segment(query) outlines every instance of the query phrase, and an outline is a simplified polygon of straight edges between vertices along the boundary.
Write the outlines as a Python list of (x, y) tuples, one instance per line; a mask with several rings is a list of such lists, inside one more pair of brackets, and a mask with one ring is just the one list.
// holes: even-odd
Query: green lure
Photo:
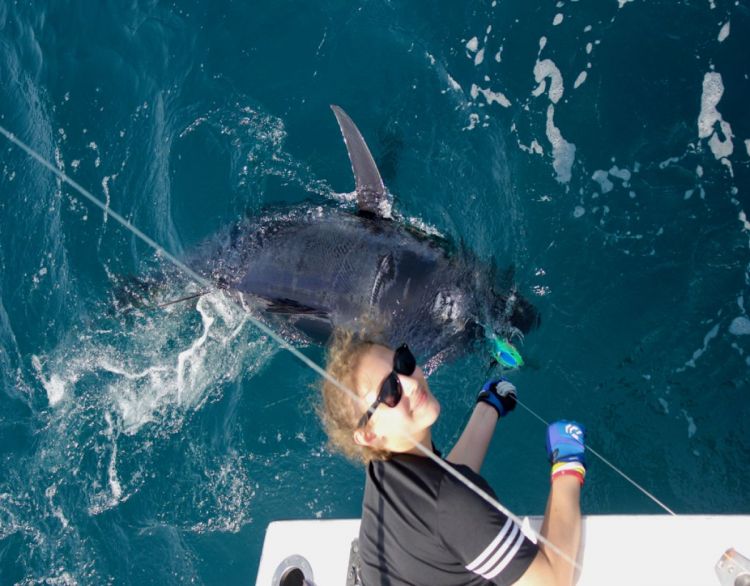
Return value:
[(511, 343), (498, 337), (494, 337), (492, 340), (492, 345), (491, 352), (493, 357), (502, 367), (511, 369), (520, 368), (524, 363), (523, 359), (520, 354)]

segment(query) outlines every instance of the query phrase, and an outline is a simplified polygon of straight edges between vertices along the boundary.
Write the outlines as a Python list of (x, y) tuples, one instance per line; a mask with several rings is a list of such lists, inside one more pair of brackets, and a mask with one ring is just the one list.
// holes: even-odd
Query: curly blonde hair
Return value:
[[(319, 416), (328, 435), (330, 448), (343, 453), (347, 458), (366, 465), (373, 460), (387, 460), (390, 456), (390, 452), (356, 444), (353, 435), (364, 410), (363, 406), (326, 378), (321, 383), (322, 400), (317, 409)], [(387, 345), (382, 339), (380, 332), (372, 323), (365, 323), (358, 329), (338, 329), (334, 332), (328, 348), (326, 370), (330, 376), (346, 387), (356, 392), (355, 374), (362, 356), (374, 345)]]

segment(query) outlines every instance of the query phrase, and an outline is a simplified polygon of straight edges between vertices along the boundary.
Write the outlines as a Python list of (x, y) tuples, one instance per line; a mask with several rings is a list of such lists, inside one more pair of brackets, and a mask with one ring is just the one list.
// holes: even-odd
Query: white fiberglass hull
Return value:
[[(726, 550), (731, 547), (750, 558), (750, 515), (689, 516), (643, 515), (591, 515), (583, 518), (583, 542), (579, 559), (583, 570), (577, 582), (578, 586), (633, 585), (717, 586), (719, 581), (713, 568)], [(315, 586), (346, 586), (351, 543), (358, 535), (360, 521), (356, 519), (343, 520), (312, 520), (272, 522), (267, 529), (256, 586), (272, 586), (274, 575), (282, 561), (293, 555), (301, 556), (309, 562)], [(529, 517), (524, 522), (527, 529), (538, 530), (543, 517)]]

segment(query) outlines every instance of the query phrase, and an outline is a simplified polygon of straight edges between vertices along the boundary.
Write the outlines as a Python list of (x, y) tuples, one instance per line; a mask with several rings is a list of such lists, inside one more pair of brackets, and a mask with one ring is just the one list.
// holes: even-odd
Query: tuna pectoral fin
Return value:
[(277, 331), (288, 341), (296, 343), (303, 341), (300, 335), (306, 336), (306, 342), (311, 342), (319, 344), (325, 344), (332, 333), (332, 323), (329, 313), (325, 310), (314, 308), (290, 299), (277, 298), (272, 300), (262, 300), (261, 306)]
[(336, 117), (344, 139), (352, 166), (356, 184), (357, 201), (360, 214), (375, 217), (383, 217), (388, 209), (386, 190), (374, 160), (362, 136), (357, 127), (348, 115), (338, 106), (330, 105)]
[(268, 305), (264, 310), (269, 313), (288, 315), (304, 315), (328, 318), (328, 312), (317, 308), (310, 307), (290, 299), (284, 299), (278, 298), (270, 301)]

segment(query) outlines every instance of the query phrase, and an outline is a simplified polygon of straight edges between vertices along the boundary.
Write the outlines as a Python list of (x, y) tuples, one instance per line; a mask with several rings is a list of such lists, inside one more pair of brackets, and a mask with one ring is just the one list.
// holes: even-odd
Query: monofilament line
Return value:
[[(598, 452), (589, 446), (587, 441), (585, 447), (586, 451), (590, 452), (629, 482), (669, 514), (673, 516), (678, 516), (675, 512), (625, 473), (613, 464)], [(540, 421), (549, 427), (549, 422), (548, 422), (529, 407), (516, 398), (517, 403)]]
[[(204, 288), (215, 290), (213, 284), (186, 265), (118, 213), (111, 209), (65, 173), (57, 168), (5, 128), (0, 125), (0, 133), (64, 182), (70, 186), (87, 200), (124, 227)], [(333, 377), (315, 362), (306, 356), (270, 328), (248, 313), (248, 318), (254, 326), (322, 377), (329, 381), (365, 409), (369, 405), (353, 391)], [(432, 452), (423, 446), (410, 434), (406, 434), (407, 439), (413, 442), (419, 450), (481, 498), (521, 526), (524, 522), (494, 498)], [(580, 572), (582, 568), (578, 563), (545, 537), (537, 534), (539, 540)], [(230, 296), (233, 301), (238, 302)]]
[[(205, 289), (215, 290), (214, 285), (182, 262), (126, 219), (116, 212), (63, 172), (59, 170), (30, 147), (0, 125), (0, 133), (30, 156), (49, 170), (61, 180), (74, 188), (77, 192), (152, 248), (161, 256), (181, 270)], [(319, 374), (329, 380), (343, 391), (353, 393), (334, 379), (313, 361), (300, 352), (267, 326), (249, 314), (250, 321), (265, 334), (275, 340), (280, 346), (288, 351)]]

